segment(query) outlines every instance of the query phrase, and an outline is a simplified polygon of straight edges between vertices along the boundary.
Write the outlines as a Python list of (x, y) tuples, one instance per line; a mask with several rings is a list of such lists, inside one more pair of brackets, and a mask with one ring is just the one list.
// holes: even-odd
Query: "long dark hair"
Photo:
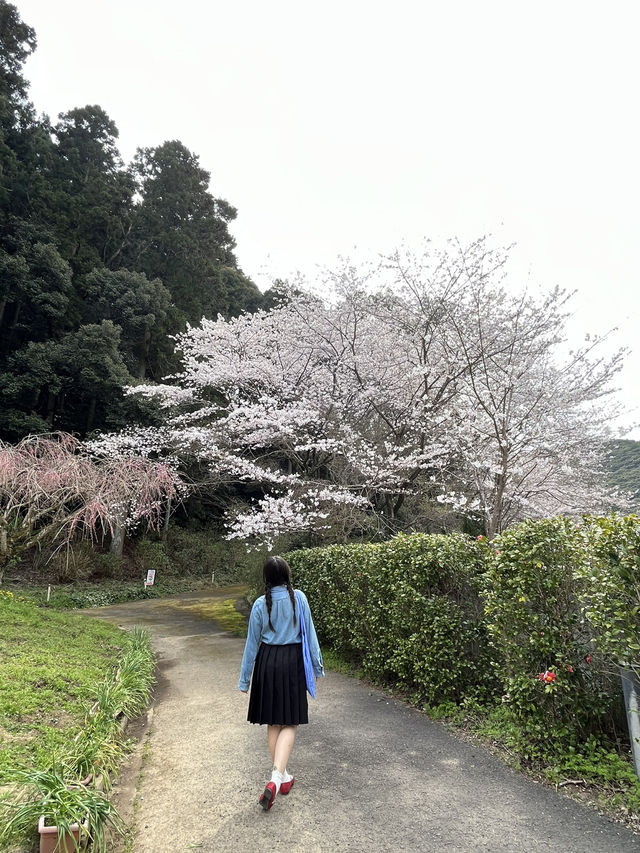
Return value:
[(285, 585), (289, 594), (293, 609), (294, 626), (297, 622), (294, 592), (291, 581), (291, 571), (289, 565), (282, 557), (276, 556), (272, 556), (267, 559), (263, 568), (263, 575), (265, 586), (265, 597), (268, 613), (268, 623), (271, 630), (274, 630), (271, 620), (272, 596), (272, 587), (276, 586)]

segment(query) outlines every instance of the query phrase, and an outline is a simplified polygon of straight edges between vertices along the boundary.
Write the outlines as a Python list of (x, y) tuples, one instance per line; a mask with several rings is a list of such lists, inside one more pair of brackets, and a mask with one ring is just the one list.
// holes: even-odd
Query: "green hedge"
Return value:
[(581, 589), (581, 605), (598, 639), (598, 645), (608, 660), (633, 671), (640, 678), (640, 518), (635, 515), (625, 517), (615, 516), (585, 518), (585, 527), (589, 544), (587, 557), (580, 569), (579, 574), (583, 581)]
[(585, 592), (585, 567), (588, 563), (592, 531), (589, 525), (579, 526), (565, 518), (525, 522), (510, 529), (494, 540), (488, 551), (484, 593), (488, 628), (496, 654), (496, 668), (501, 674), (503, 699), (517, 723), (519, 751), (530, 758), (559, 748), (584, 743), (593, 735), (615, 736), (617, 730), (625, 727), (619, 676), (603, 653), (594, 625), (586, 616), (583, 604)]
[(490, 663), (480, 590), (480, 579), (484, 563), (484, 549), (478, 541), (456, 534), (448, 536), (415, 534), (411, 536), (400, 535), (385, 543), (344, 545), (293, 552), (288, 556), (297, 584), (304, 589), (313, 605), (314, 618), (321, 642), (329, 645), (342, 656), (361, 666), (366, 675), (374, 680), (394, 682), (409, 692), (415, 701), (432, 704), (460, 700), (470, 691), (489, 691), (495, 687), (495, 675)]
[(640, 518), (611, 516), (607, 518), (586, 518), (579, 524), (563, 518), (527, 521), (510, 529), (492, 541), (460, 535), (400, 535), (385, 543), (341, 545), (291, 552), (288, 556), (296, 582), (309, 596), (320, 641), (357, 666), (372, 680), (402, 687), (416, 703), (434, 706), (446, 702), (500, 704), (516, 735), (514, 744), (524, 756), (534, 758), (586, 744), (615, 742), (627, 737), (618, 665), (640, 671)]

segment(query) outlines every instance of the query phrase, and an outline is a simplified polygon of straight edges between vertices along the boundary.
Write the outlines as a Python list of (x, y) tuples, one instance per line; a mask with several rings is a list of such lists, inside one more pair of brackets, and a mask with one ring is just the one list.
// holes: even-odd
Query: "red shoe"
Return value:
[(286, 782), (281, 782), (279, 793), (283, 795), (288, 794), (293, 786), (295, 781), (293, 776), (292, 779)]
[(270, 809), (275, 801), (276, 793), (276, 787), (274, 782), (268, 782), (264, 790), (259, 799), (259, 803), (265, 811)]

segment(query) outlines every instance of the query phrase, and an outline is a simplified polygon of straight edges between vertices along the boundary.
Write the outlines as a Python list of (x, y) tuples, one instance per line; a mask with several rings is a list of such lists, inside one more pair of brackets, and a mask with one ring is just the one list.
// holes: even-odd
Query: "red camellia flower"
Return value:
[(592, 657), (589, 653), (585, 658), (586, 663), (589, 664), (591, 663)]
[(537, 677), (539, 681), (546, 683), (551, 683), (555, 682), (556, 678), (556, 674), (551, 671), (547, 670), (543, 673), (539, 673)]
[(573, 667), (570, 665), (569, 664), (566, 668), (569, 673), (573, 673), (574, 671)]
[(484, 538), (484, 536), (483, 535), (479, 535), (477, 538), (478, 541), (482, 541)]

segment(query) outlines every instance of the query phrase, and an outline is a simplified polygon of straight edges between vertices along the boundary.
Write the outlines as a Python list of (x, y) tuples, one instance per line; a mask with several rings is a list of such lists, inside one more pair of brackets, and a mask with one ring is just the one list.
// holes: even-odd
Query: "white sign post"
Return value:
[(145, 582), (145, 588), (153, 586), (155, 578), (156, 570), (148, 570)]

